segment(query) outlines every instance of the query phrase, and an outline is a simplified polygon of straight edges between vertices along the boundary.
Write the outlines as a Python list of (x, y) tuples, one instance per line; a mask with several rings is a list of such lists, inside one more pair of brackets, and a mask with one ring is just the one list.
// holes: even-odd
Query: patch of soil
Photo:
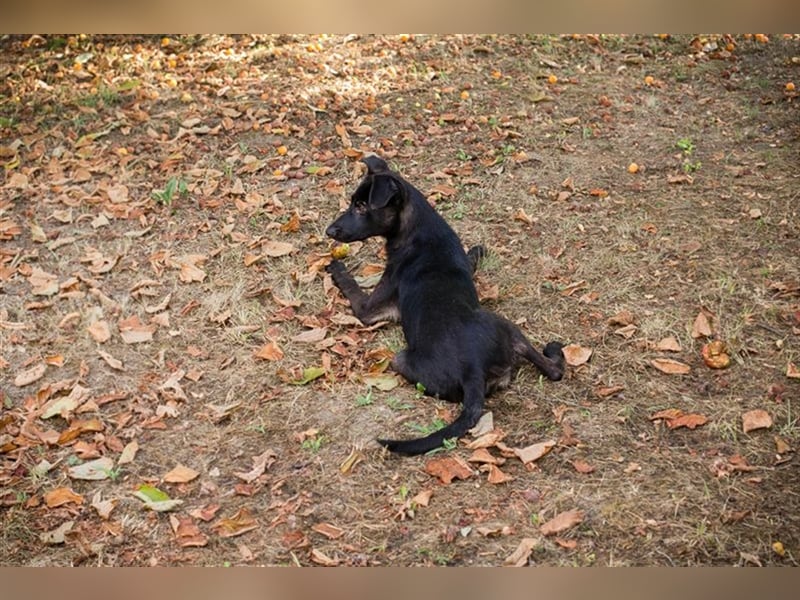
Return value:
[[(503, 565), (795, 565), (800, 548), (797, 460), (800, 345), (800, 217), (798, 213), (798, 106), (796, 92), (800, 47), (798, 36), (190, 36), (179, 38), (104, 36), (5, 38), (0, 63), (0, 159), (5, 164), (0, 201), (0, 480), (1, 554), (13, 565)], [(525, 368), (510, 389), (488, 400), (497, 438), (481, 453), (498, 465), (471, 462), (470, 436), (430, 457), (397, 458), (378, 448), (375, 437), (412, 437), (455, 417), (457, 407), (421, 396), (408, 381), (382, 392), (364, 378), (392, 387), (387, 359), (404, 345), (399, 326), (361, 327), (324, 272), (333, 245), (323, 234), (361, 177), (364, 152), (378, 152), (427, 195), (468, 245), (483, 243), (491, 250), (475, 277), (485, 305), (520, 324), (537, 345), (557, 338), (593, 352), (556, 384)], [(381, 272), (381, 244), (352, 244), (346, 262), (368, 285)], [(716, 338), (724, 343), (731, 365), (713, 370), (703, 362), (702, 346)], [(743, 432), (744, 413), (766, 410), (772, 426)], [(554, 441), (542, 457), (524, 464), (512, 450)], [(444, 484), (437, 474), (455, 465), (466, 478)], [(87, 480), (85, 464), (106, 458)]]

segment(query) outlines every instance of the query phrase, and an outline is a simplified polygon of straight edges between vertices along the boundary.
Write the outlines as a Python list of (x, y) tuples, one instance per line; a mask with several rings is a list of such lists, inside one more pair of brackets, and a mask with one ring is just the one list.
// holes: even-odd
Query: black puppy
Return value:
[(380, 235), (386, 239), (387, 263), (383, 276), (371, 294), (366, 294), (338, 259), (327, 266), (334, 282), (349, 301), (356, 317), (366, 325), (382, 320), (400, 320), (408, 347), (393, 358), (392, 367), (410, 382), (423, 384), (426, 394), (463, 404), (462, 412), (451, 424), (423, 438), (408, 440), (377, 440), (391, 451), (409, 455), (421, 454), (441, 446), (446, 439), (463, 436), (480, 418), (486, 395), (509, 385), (523, 359), (530, 361), (550, 380), (560, 380), (564, 371), (562, 344), (549, 342), (541, 353), (532, 346), (518, 327), (509, 321), (481, 308), (472, 275), (484, 249), (477, 245), (466, 254), (457, 235), (417, 189), (388, 167), (385, 161), (374, 155), (363, 159), (369, 171), (352, 196), (350, 208), (327, 228), (326, 234), (338, 241), (350, 242)]

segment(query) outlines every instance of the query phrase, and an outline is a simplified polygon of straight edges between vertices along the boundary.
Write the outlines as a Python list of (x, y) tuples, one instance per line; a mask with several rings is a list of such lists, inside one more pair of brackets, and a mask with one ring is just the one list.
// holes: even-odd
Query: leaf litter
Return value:
[[(575, 564), (605, 563), (609, 546), (622, 564), (666, 564), (662, 530), (648, 526), (646, 537), (618, 525), (623, 515), (645, 513), (684, 532), (699, 518), (714, 522), (724, 512), (715, 496), (704, 497), (695, 482), (729, 476), (726, 498), (751, 507), (747, 531), (730, 520), (703, 540), (671, 539), (686, 564), (784, 561), (748, 531), (764, 532), (791, 549), (792, 499), (784, 494), (797, 440), (787, 405), (797, 373), (794, 346), (799, 324), (791, 240), (798, 237), (779, 164), (793, 147), (781, 127), (764, 127), (794, 106), (781, 56), (795, 54), (796, 38), (762, 41), (744, 36), (547, 36), (555, 83), (540, 81), (519, 63), (519, 53), (544, 52), (541, 40), (496, 36), (216, 36), (141, 38), (49, 35), (9, 37), (3, 57), (14, 92), (0, 130), (0, 156), (7, 174), (0, 206), (0, 377), (26, 384), (0, 390), (0, 501), (17, 529), (27, 527), (38, 535), (6, 538), (2, 551), (17, 563), (61, 563), (125, 536), (127, 551), (102, 554), (118, 564), (231, 562), (277, 564), (497, 564), (519, 547), (510, 563)], [(361, 326), (324, 273), (332, 248), (322, 232), (363, 172), (356, 161), (366, 152), (381, 152), (430, 197), (467, 244), (483, 242), (495, 256), (477, 271), (482, 301), (519, 322), (531, 340), (574, 339), (596, 353), (557, 384), (538, 383), (526, 365), (514, 386), (488, 400), (504, 435), (491, 423), (437, 457), (395, 461), (371, 443), (378, 431), (431, 408), (389, 370), (372, 371), (369, 352), (400, 345), (396, 325)], [(408, 494), (405, 520), (388, 519), (399, 487), (413, 485), (427, 459), (459, 456), (474, 476)], [(575, 527), (544, 537), (530, 518), (569, 505), (608, 507), (603, 519), (591, 519), (591, 550)], [(169, 514), (155, 517), (124, 498), (141, 485), (155, 486), (176, 465), (193, 465), (203, 475), (162, 484), (168, 496), (145, 498)], [(656, 419), (678, 427), (696, 426), (688, 446), (663, 445), (666, 430), (646, 422), (661, 407), (700, 403), (704, 412)], [(374, 283), (384, 268), (377, 243), (353, 243), (338, 258)], [(763, 398), (775, 432), (725, 438), (753, 398)], [(736, 369), (700, 369), (701, 346), (726, 334)], [(736, 86), (739, 68), (758, 69), (782, 85), (755, 91)], [(667, 378), (648, 365), (650, 351), (670, 354), (690, 371)], [(762, 130), (774, 156), (752, 145), (732, 148), (730, 131)], [(654, 92), (663, 111), (680, 111), (681, 132), (645, 117)], [(633, 463), (629, 476), (648, 483), (646, 499), (612, 480)], [(44, 493), (68, 487), (85, 500), (48, 507)], [(764, 281), (750, 244), (755, 226), (772, 272)], [(211, 539), (228, 531), (242, 536), (223, 559)], [(638, 155), (625, 158), (617, 178), (605, 144), (623, 156), (632, 138)], [(293, 431), (326, 431), (317, 445), (290, 442)], [(729, 116), (713, 130), (703, 126), (709, 105)], [(689, 72), (697, 108), (685, 104), (688, 87), (669, 70)], [(678, 514), (662, 490), (688, 489)], [(569, 405), (570, 421), (560, 432), (551, 408)], [(649, 342), (686, 327), (682, 343)], [(337, 538), (313, 530), (314, 523), (336, 523)], [(430, 534), (430, 554), (409, 543)], [(232, 78), (223, 65), (234, 60), (244, 67)], [(727, 173), (720, 198), (706, 194)], [(368, 404), (353, 401), (371, 387), (377, 391)], [(330, 496), (359, 513), (332, 510)], [(154, 517), (163, 527), (140, 527), (138, 520)], [(653, 84), (643, 84), (638, 65), (646, 65)], [(255, 461), (273, 448), (280, 460)], [(377, 551), (381, 539), (401, 540)], [(484, 190), (479, 207), (469, 195)]]

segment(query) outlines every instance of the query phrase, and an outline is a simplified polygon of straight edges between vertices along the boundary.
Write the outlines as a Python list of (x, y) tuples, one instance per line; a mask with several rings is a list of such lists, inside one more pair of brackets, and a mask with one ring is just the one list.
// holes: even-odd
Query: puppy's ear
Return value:
[(377, 175), (372, 178), (372, 185), (370, 189), (369, 200), (369, 204), (371, 208), (385, 208), (395, 196), (401, 195), (403, 190), (394, 177), (387, 175)]
[(364, 157), (360, 160), (367, 166), (369, 175), (371, 175), (390, 171), (388, 164), (382, 159), (376, 155), (372, 154)]

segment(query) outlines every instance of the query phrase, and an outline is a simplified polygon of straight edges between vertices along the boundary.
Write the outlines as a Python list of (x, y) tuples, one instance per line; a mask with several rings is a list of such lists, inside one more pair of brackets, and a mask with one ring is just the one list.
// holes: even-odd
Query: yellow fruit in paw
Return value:
[(344, 243), (333, 248), (331, 252), (331, 256), (335, 259), (343, 259), (348, 255), (349, 251), (349, 244)]

